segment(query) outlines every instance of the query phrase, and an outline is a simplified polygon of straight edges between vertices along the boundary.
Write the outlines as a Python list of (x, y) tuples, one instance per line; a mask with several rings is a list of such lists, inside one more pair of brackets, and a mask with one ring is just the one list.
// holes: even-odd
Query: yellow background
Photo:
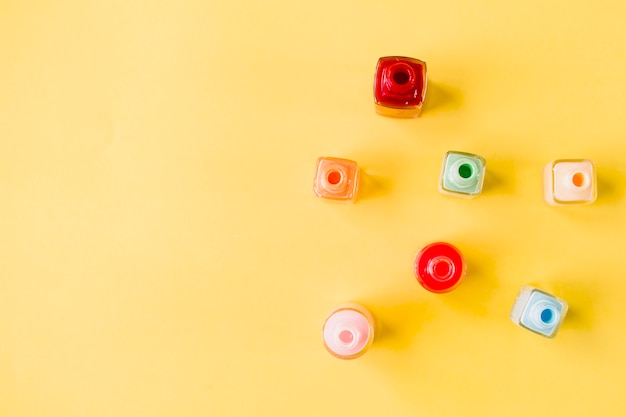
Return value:
[[(42, 1), (3, 0), (0, 7), (0, 416), (423, 416), (624, 416), (623, 380), (626, 346), (625, 216), (626, 4), (622, 1), (287, 1), (283, 0), (183, 1)], [(427, 61), (430, 81), (426, 107), (418, 120), (396, 120), (375, 115), (371, 85), (376, 59), (387, 54), (412, 56)], [(358, 360), (341, 362), (323, 350), (319, 328), (330, 309), (348, 300), (363, 303), (375, 314), (382, 329), (370, 352)], [(541, 199), (541, 170), (548, 161), (563, 158), (589, 158), (597, 162), (600, 198), (589, 207), (550, 208)], [(462, 250), (469, 264), (467, 279), (456, 291), (445, 295), (429, 294), (417, 284), (410, 266), (421, 246), (436, 240), (450, 241)], [(549, 341), (513, 325), (507, 315), (521, 285), (534, 284), (567, 299), (571, 309), (557, 337)], [(312, 193), (314, 163), (322, 155), (356, 159), (366, 175), (361, 199), (353, 206), (318, 200)], [(487, 159), (486, 191), (476, 200), (463, 200), (439, 195), (437, 185), (442, 157), (448, 149), (478, 153)]]

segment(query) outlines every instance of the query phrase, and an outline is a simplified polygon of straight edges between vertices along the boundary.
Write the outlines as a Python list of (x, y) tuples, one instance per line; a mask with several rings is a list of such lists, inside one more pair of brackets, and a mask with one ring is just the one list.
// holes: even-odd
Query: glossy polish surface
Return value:
[(322, 157), (317, 160), (315, 177), (313, 191), (319, 197), (334, 200), (340, 200), (353, 202), (357, 199), (360, 176), (359, 169), (357, 163), (351, 160), (331, 157)]
[(331, 312), (324, 324), (322, 331), (322, 336), (324, 345), (329, 352), (334, 356), (341, 359), (353, 359), (362, 355), (368, 350), (372, 343), (374, 338), (374, 320), (372, 314), (364, 307), (358, 304), (348, 303), (340, 306)]
[(437, 242), (426, 246), (419, 252), (415, 259), (414, 266), (414, 273), (419, 283), (427, 290), (436, 293), (443, 293), (451, 291), (459, 285), (465, 275), (466, 269), (466, 265), (461, 253), (457, 248), (450, 244), (442, 242)]
[(418, 117), (420, 113), (425, 98), (427, 83), (426, 62), (413, 58), (394, 56), (380, 58), (377, 64), (374, 81), (374, 90), (375, 106), (377, 113), (385, 116), (407, 118)]

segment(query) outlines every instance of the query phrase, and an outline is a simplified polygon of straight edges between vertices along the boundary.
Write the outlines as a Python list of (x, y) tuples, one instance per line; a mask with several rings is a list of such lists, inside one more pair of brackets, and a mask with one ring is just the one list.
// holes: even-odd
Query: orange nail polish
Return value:
[(356, 162), (346, 159), (327, 157), (322, 157), (317, 160), (317, 164), (313, 191), (318, 197), (335, 200), (353, 201), (357, 198), (360, 176), (359, 169)]
[(548, 163), (544, 168), (544, 199), (547, 204), (552, 205), (574, 205), (591, 204), (597, 199), (597, 184), (595, 164), (592, 161), (584, 159), (569, 159), (567, 160), (558, 160)]

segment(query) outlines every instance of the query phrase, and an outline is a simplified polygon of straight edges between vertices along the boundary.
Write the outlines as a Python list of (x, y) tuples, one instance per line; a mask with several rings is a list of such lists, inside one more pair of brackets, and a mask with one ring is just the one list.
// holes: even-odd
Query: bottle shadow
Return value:
[(372, 311), (376, 317), (381, 317), (382, 319), (377, 321), (377, 328), (376, 345), (377, 349), (382, 349), (400, 351), (409, 348), (425, 323), (433, 318), (434, 312), (431, 305), (427, 304), (425, 300), (420, 300), (415, 296), (418, 292), (420, 288), (415, 288), (415, 292), (413, 297), (407, 297), (407, 293), (392, 295), (378, 299), (376, 304), (371, 304)]
[[(488, 313), (488, 303), (497, 287), (497, 280), (493, 257), (476, 243), (472, 244), (457, 245), (464, 257), (467, 265), (467, 271), (466, 276), (458, 287), (450, 293), (442, 294), (442, 298), (445, 297), (444, 302), (452, 308), (465, 314), (473, 314), (480, 317), (485, 317)], [(466, 239), (458, 239), (459, 241), (468, 242)]]
[(597, 168), (597, 180), (598, 196), (595, 204), (600, 205), (611, 205), (616, 203), (623, 199), (624, 195), (624, 191), (626, 188), (626, 177), (619, 171), (613, 168), (601, 166)]
[(555, 290), (555, 295), (564, 299), (568, 304), (568, 310), (562, 326), (566, 329), (570, 328), (583, 331), (591, 331), (593, 328), (594, 314), (594, 303), (598, 298), (595, 288), (591, 285), (585, 287), (580, 282), (576, 285), (571, 285), (571, 283), (563, 282), (554, 286)]
[(373, 169), (361, 168), (361, 175), (358, 200), (366, 200), (378, 198), (388, 194), (393, 189), (393, 180), (389, 177), (378, 175)]
[(463, 98), (461, 90), (438, 82), (428, 81), (427, 91), (422, 110), (422, 115), (442, 111), (457, 109), (463, 104)]
[(483, 188), (483, 193), (490, 194), (513, 194), (516, 190), (516, 176), (515, 161), (508, 159), (496, 159), (492, 160), (488, 160), (485, 173), (485, 178)]

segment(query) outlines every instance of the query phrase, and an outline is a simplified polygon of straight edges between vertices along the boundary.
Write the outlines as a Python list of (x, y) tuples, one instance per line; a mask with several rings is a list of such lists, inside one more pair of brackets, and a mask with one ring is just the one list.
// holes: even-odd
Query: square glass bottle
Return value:
[(313, 190), (316, 195), (321, 198), (354, 202), (357, 197), (360, 178), (360, 172), (357, 163), (354, 161), (346, 159), (329, 157), (321, 157), (317, 160), (315, 177)]
[(532, 332), (548, 338), (554, 338), (564, 319), (568, 309), (567, 301), (536, 288), (529, 286), (525, 286), (521, 288), (510, 313), (510, 318), (515, 324)]
[(544, 168), (543, 176), (544, 178), (544, 200), (547, 204), (555, 206), (562, 205), (581, 205), (593, 203), (597, 197), (597, 182), (595, 165), (592, 161), (584, 159), (564, 159), (550, 162)]
[(471, 198), (475, 197), (481, 194), (483, 187), (486, 165), (486, 160), (481, 156), (469, 153), (454, 151), (450, 151), (445, 154), (439, 184), (439, 191), (446, 194)]
[(404, 118), (414, 118), (419, 116), (425, 98), (427, 83), (426, 63), (418, 59), (399, 56), (387, 56), (379, 59), (376, 68), (374, 80), (374, 92), (375, 108), (377, 113), (386, 116)]

